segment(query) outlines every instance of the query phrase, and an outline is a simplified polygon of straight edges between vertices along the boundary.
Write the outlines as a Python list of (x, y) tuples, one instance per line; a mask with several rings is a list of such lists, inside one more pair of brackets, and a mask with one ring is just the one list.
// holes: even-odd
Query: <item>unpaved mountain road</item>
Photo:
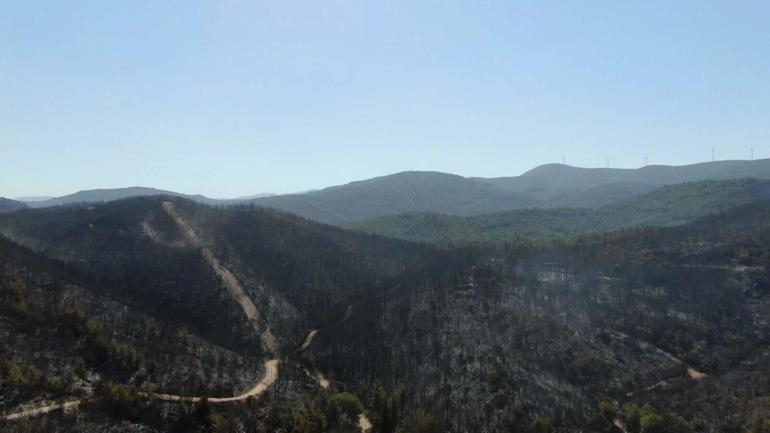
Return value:
[[(330, 382), (321, 372), (317, 371), (314, 373), (307, 369), (305, 369), (305, 374), (312, 379), (316, 381), (321, 388), (326, 389), (330, 389)], [(373, 425), (366, 415), (363, 411), (358, 417), (357, 427), (364, 433), (371, 431)], [(302, 345), (297, 352), (301, 352), (310, 346), (314, 338), (318, 333), (318, 329), (312, 329), (309, 333)], [(345, 320), (348, 318), (351, 310), (349, 306)]]
[(183, 396), (168, 394), (161, 394), (149, 393), (147, 395), (163, 401), (200, 402), (205, 398), (207, 402), (212, 404), (242, 401), (252, 397), (258, 397), (267, 390), (270, 386), (274, 384), (278, 377), (278, 368), (280, 361), (276, 359), (272, 359), (265, 362), (265, 374), (256, 385), (244, 393), (233, 397), (211, 397), (189, 396)]
[[(213, 397), (185, 396), (169, 394), (153, 393), (142, 393), (145, 397), (158, 399), (163, 401), (196, 403), (201, 401), (205, 398), (208, 403), (215, 404), (242, 401), (246, 400), (251, 397), (258, 397), (266, 391), (277, 380), (280, 361), (276, 359), (272, 359), (265, 362), (265, 372), (263, 376), (257, 384), (247, 391), (237, 396), (229, 397)], [(65, 402), (47, 405), (35, 408), (21, 410), (5, 415), (2, 419), (9, 421), (36, 416), (59, 410), (71, 410), (76, 408), (86, 400), (77, 399)]]
[(622, 420), (618, 419), (615, 419), (613, 422), (614, 425), (624, 433), (628, 433), (628, 431), (626, 429), (625, 425)]
[[(257, 308), (236, 278), (219, 260), (200, 238), (195, 231), (177, 212), (172, 202), (163, 202), (162, 206), (165, 212), (168, 214), (181, 230), (186, 240), (194, 247), (200, 249), (206, 261), (214, 271), (222, 280), (231, 296), (238, 302), (252, 325), (259, 331), (260, 314)], [(265, 325), (265, 329), (261, 336), (262, 342), (269, 351), (274, 354), (277, 353), (277, 342), (269, 327)]]
[(8, 414), (1, 418), (7, 421), (11, 421), (40, 415), (59, 410), (68, 411), (77, 408), (84, 400), (77, 399), (64, 402), (65, 403), (58, 403), (42, 406), (36, 408), (24, 409)]
[(318, 331), (317, 329), (312, 329), (307, 336), (305, 340), (298, 350), (298, 352), (299, 352), (303, 351), (309, 347), (313, 340), (316, 335), (317, 335)]
[(358, 422), (358, 426), (360, 430), (364, 433), (371, 431), (373, 427), (373, 425), (366, 415), (362, 413), (363, 414), (359, 414)]
[(703, 379), (707, 376), (706, 374), (696, 370), (693, 368), (688, 366), (687, 371), (687, 372), (691, 379), (698, 381)]

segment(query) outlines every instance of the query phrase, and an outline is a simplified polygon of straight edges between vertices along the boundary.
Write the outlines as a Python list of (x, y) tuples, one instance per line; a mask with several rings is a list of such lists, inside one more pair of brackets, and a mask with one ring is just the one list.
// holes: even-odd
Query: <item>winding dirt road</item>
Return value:
[(233, 397), (211, 397), (189, 396), (183, 396), (168, 394), (147, 394), (159, 400), (167, 401), (182, 402), (199, 402), (205, 398), (208, 403), (223, 403), (241, 401), (245, 400), (251, 397), (258, 397), (268, 389), (277, 380), (278, 374), (278, 368), (280, 361), (276, 359), (272, 359), (265, 362), (265, 374), (256, 385), (244, 393)]
[[(251, 397), (258, 397), (266, 391), (277, 380), (280, 361), (276, 359), (272, 359), (265, 362), (265, 374), (256, 385), (247, 391), (239, 395), (231, 397), (215, 397), (183, 396), (170, 394), (154, 393), (143, 393), (144, 396), (164, 401), (177, 402), (197, 403), (201, 401), (205, 398), (209, 404), (213, 404), (243, 401)], [(85, 401), (80, 399), (17, 411), (4, 416), (2, 419), (9, 421), (37, 416), (59, 410), (67, 411), (76, 408)]]

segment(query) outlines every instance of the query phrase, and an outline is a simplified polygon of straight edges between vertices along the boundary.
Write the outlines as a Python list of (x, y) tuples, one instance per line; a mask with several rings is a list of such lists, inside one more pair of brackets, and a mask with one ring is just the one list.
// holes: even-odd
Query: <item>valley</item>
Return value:
[[(634, 423), (633, 412), (649, 404), (671, 429), (696, 429), (697, 424), (747, 423), (766, 403), (761, 396), (768, 383), (766, 346), (770, 307), (767, 202), (752, 202), (668, 228), (638, 228), (543, 241), (521, 239), (496, 245), (431, 246), (347, 231), (259, 207), (216, 208), (163, 196), (134, 198), (96, 205), (25, 210), (0, 216), (0, 232), (10, 240), (3, 241), (4, 309), (4, 330), (6, 373), (19, 368), (26, 382), (3, 375), (4, 396), (19, 395), (5, 405), (7, 430), (47, 424), (50, 417), (83, 426), (118, 418), (162, 432), (190, 421), (206, 410), (206, 426), (225, 417), (219, 431), (229, 431), (227, 425), (266, 429), (293, 413), (292, 431), (322, 431), (334, 425), (390, 433), (400, 426), (421, 431), (524, 431), (541, 422), (601, 430)], [(35, 371), (46, 371), (36, 348), (17, 339), (39, 338), (25, 329), (43, 326), (47, 319), (84, 324), (80, 335), (62, 329), (41, 340), (64, 364), (37, 386), (51, 391), (37, 403), (24, 398)], [(67, 392), (59, 384), (67, 370), (74, 372)], [(76, 352), (66, 355), (64, 341), (74, 341)], [(720, 410), (732, 410), (739, 418), (720, 418)], [(180, 373), (197, 379), (180, 382), (170, 378)], [(156, 355), (144, 350), (165, 341)], [(738, 395), (739, 406), (727, 402), (728, 395)], [(103, 347), (96, 359), (88, 351)], [(158, 332), (171, 324), (180, 330)], [(190, 286), (179, 284), (193, 274)], [(736, 373), (751, 380), (734, 381)], [(99, 325), (90, 317), (107, 319)]]

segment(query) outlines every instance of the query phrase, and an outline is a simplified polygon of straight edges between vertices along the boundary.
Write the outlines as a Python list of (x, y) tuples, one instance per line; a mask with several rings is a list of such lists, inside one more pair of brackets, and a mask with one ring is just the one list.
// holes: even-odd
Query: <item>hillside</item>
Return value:
[(410, 240), (428, 242), (462, 242), (469, 241), (500, 242), (511, 241), (520, 237), (538, 239), (581, 234), (641, 226), (665, 226), (682, 224), (700, 217), (726, 210), (733, 207), (757, 201), (770, 199), (770, 181), (747, 179), (731, 180), (694, 182), (662, 187), (645, 194), (596, 209), (527, 209), (468, 217), (434, 214), (405, 214), (384, 216), (353, 224), (348, 224), (349, 228)]
[[(141, 297), (140, 293), (120, 294), (117, 287), (108, 287), (102, 279), (60, 261), (52, 259), (11, 242), (0, 235), (0, 341), (4, 342), (0, 355), (0, 369), (1, 411), (32, 402), (48, 402), (63, 399), (71, 401), (97, 394), (117, 392), (113, 384), (124, 384), (143, 389), (157, 389), (185, 394), (205, 392), (215, 395), (226, 395), (248, 386), (259, 375), (261, 366), (239, 352), (227, 348), (222, 344), (229, 341), (229, 335), (200, 337), (201, 333), (191, 333), (187, 323), (174, 314), (174, 308), (167, 314), (147, 314), (158, 310), (138, 301)], [(222, 303), (211, 302), (209, 311), (227, 315), (228, 308), (217, 309)], [(191, 365), (214, 373), (202, 375), (186, 373)], [(226, 372), (215, 368), (224, 358), (233, 365)], [(133, 410), (154, 413), (157, 409), (141, 403)], [(190, 295), (200, 300), (193, 290)]]
[(28, 206), (22, 202), (0, 197), (0, 213), (11, 212), (17, 210), (26, 208)]
[[(2, 431), (100, 430), (120, 422), (122, 431), (274, 431), (323, 432), (353, 425), (363, 409), (375, 432), (527, 432), (547, 422), (564, 431), (610, 431), (619, 419), (632, 427), (640, 410), (658, 412), (665, 432), (695, 432), (703, 429), (739, 431), (764, 409), (762, 398), (769, 376), (767, 317), (770, 312), (769, 240), (766, 202), (749, 204), (683, 226), (602, 234), (535, 245), (523, 241), (499, 248), (440, 248), (341, 230), (268, 209), (250, 207), (214, 208), (173, 197), (142, 197), (94, 205), (25, 210), (0, 216), (0, 244), (0, 288), (4, 301), (0, 305), (2, 408), (13, 413), (22, 401), (33, 406), (59, 399), (79, 398), (80, 413), (6, 421)], [(270, 391), (251, 399), (219, 398), (244, 393), (251, 387)], [(169, 393), (215, 397), (208, 402), (175, 398)], [(267, 331), (275, 338), (276, 347), (264, 344)]]
[(362, 220), (376, 216), (406, 212), (436, 212), (459, 215), (475, 215), (503, 210), (538, 206), (537, 202), (522, 194), (502, 190), (483, 182), (449, 174), (434, 172), (404, 172), (301, 194), (263, 198), (251, 201), (251, 203), (279, 209), (321, 222), (337, 224)]

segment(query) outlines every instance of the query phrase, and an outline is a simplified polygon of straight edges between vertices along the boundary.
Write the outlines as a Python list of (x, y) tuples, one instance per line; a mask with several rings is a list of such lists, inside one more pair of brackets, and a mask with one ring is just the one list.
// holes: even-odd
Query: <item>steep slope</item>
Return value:
[(522, 194), (502, 190), (481, 181), (469, 179), (454, 175), (435, 172), (405, 172), (301, 194), (263, 198), (252, 201), (254, 204), (276, 208), (303, 216), (318, 221), (336, 224), (351, 221), (357, 221), (381, 215), (405, 212), (436, 212), (460, 215), (472, 215), (504, 210), (537, 206), (536, 202)]
[[(266, 336), (261, 320), (273, 325), (286, 351), (292, 354), (315, 321), (324, 324), (339, 321), (357, 298), (377, 295), (391, 279), (432, 258), (430, 249), (397, 241), (357, 235), (312, 223), (293, 216), (254, 208), (215, 209), (168, 197), (142, 197), (101, 204), (29, 210), (22, 217), (10, 216), (0, 221), (0, 231), (39, 251), (41, 256), (55, 258), (68, 267), (94, 281), (99, 294), (126, 301), (140, 310), (189, 327), (206, 340), (220, 342), (250, 360), (260, 356), (259, 343), (233, 316), (233, 303), (222, 302), (221, 295), (228, 293), (241, 304), (236, 309), (248, 313), (239, 321), (254, 324), (258, 335)], [(277, 360), (265, 364), (266, 376), (250, 390), (233, 397), (210, 397), (208, 403), (249, 402), (277, 380)], [(216, 396), (217, 391), (173, 394), (139, 392), (137, 399), (150, 395), (157, 401), (203, 403), (201, 395)], [(10, 421), (59, 409), (60, 405), (46, 403), (13, 412)], [(208, 283), (204, 267), (214, 271), (224, 287)], [(291, 376), (296, 368), (289, 365), (286, 380), (296, 384), (297, 378)], [(200, 311), (208, 313), (208, 326), (196, 315)], [(366, 427), (369, 418), (359, 413), (356, 420)], [(186, 275), (177, 274), (174, 264), (178, 260)], [(283, 297), (296, 301), (296, 308), (286, 303)], [(191, 252), (198, 260), (184, 263)], [(156, 419), (155, 411), (148, 411), (147, 419)], [(304, 311), (308, 316), (300, 317), (297, 311)], [(265, 343), (274, 352), (281, 350)]]
[(694, 182), (662, 187), (651, 192), (627, 199), (596, 209), (527, 209), (468, 217), (433, 214), (406, 214), (385, 216), (347, 225), (350, 228), (410, 240), (428, 242), (455, 242), (474, 241), (497, 242), (511, 241), (517, 238), (546, 238), (575, 235), (638, 226), (664, 226), (682, 224), (703, 216), (720, 212), (736, 206), (770, 199), (770, 181), (751, 179)]
[(17, 210), (26, 208), (28, 206), (22, 202), (0, 197), (0, 213), (11, 212)]
[[(60, 409), (58, 404), (48, 404), (53, 400), (66, 399), (71, 407), (84, 403), (111, 382), (123, 383), (140, 389), (187, 394), (205, 393), (215, 396), (227, 396), (252, 387), (260, 375), (258, 363), (211, 341), (193, 335), (170, 315), (149, 315), (104, 289), (100, 282), (66, 263), (54, 260), (13, 243), (0, 235), (0, 340), (3, 348), (0, 352), (0, 385), (3, 397), (0, 401), (2, 411), (13, 407), (9, 420), (21, 418)], [(192, 368), (214, 369), (221, 359), (229, 359), (232, 367), (226, 372), (220, 371), (221, 376), (190, 376), (187, 372)]]
[[(442, 431), (527, 431), (520, 427), (536, 407), (568, 426), (576, 413), (591, 414), (579, 431), (609, 431), (614, 421), (592, 408), (592, 397), (623, 403), (653, 404), (666, 413), (667, 431), (697, 431), (699, 421), (718, 430), (737, 426), (736, 420), (714, 415), (723, 409), (738, 413), (740, 404), (759, 410), (765, 407), (761, 396), (770, 370), (763, 366), (770, 361), (767, 316), (770, 312), (770, 284), (767, 215), (767, 202), (753, 204), (682, 227), (602, 234), (536, 248), (524, 243), (512, 245), (504, 256), (495, 256), (462, 273), (456, 285), (429, 284), (362, 307), (366, 309), (340, 326), (335, 339), (321, 333), (314, 350), (332, 380), (354, 374), (357, 382), (382, 381), (393, 386), (399, 382), (416, 389), (419, 397), (406, 403), (432, 401), (427, 411), (443, 422)], [(377, 340), (361, 334), (362, 329), (380, 329)], [(457, 414), (467, 411), (478, 416), (458, 422)], [(714, 230), (724, 219), (733, 221), (725, 230)], [(363, 366), (355, 356), (367, 353)], [(385, 410), (373, 423), (387, 419)]]
[[(187, 244), (183, 234), (161, 206), (161, 198), (148, 197), (116, 201), (101, 205), (55, 207), (25, 210), (4, 215), (0, 222), (0, 232), (13, 240), (49, 257), (63, 262), (94, 280), (103, 293), (130, 305), (147, 314), (166, 317), (193, 330), (216, 343), (240, 351), (244, 342), (259, 342), (259, 335), (242, 319), (239, 307), (232, 302), (218, 277), (207, 264), (200, 252)], [(223, 327), (233, 331), (223, 334), (215, 329)]]
[(232, 297), (241, 307), (250, 323), (254, 326), (255, 330), (260, 331), (264, 326), (264, 331), (261, 332), (261, 340), (264, 348), (268, 350), (270, 353), (275, 354), (278, 348), (275, 338), (270, 329), (268, 324), (264, 323), (260, 323), (260, 316), (257, 308), (236, 278), (220, 261), (212, 251), (205, 245), (192, 227), (183, 219), (179, 216), (172, 202), (167, 201), (162, 204), (164, 210), (174, 221), (180, 229), (188, 242), (194, 247), (200, 249), (204, 258), (209, 265), (220, 278)]
[(30, 207), (38, 208), (71, 204), (80, 203), (107, 202), (126, 198), (144, 196), (171, 196), (188, 198), (201, 203), (214, 204), (218, 203), (218, 200), (212, 199), (199, 195), (187, 195), (169, 191), (143, 187), (128, 187), (126, 188), (103, 189), (85, 190), (63, 196), (43, 200), (31, 201), (26, 204)]
[[(106, 288), (154, 314), (162, 312), (183, 322), (203, 335), (220, 338), (215, 329), (235, 326), (237, 338), (253, 340), (260, 337), (240, 321), (240, 307), (232, 304), (224, 280), (236, 280), (255, 303), (270, 306), (259, 312), (280, 339), (292, 343), (305, 338), (305, 323), (326, 324), (339, 319), (353, 300), (365, 293), (377, 293), (390, 287), (392, 281), (413, 270), (445, 261), (433, 248), (367, 235), (361, 235), (307, 221), (302, 218), (268, 209), (248, 207), (214, 208), (177, 198), (160, 196), (131, 198), (97, 205), (77, 205), (20, 211), (0, 217), (0, 233), (47, 256), (67, 263), (103, 283)], [(213, 271), (226, 266), (225, 278)], [(188, 233), (190, 227), (196, 228), (194, 243)], [(164, 202), (173, 203), (174, 212), (169, 212)], [(237, 346), (238, 339), (219, 343)], [(210, 307), (221, 313), (210, 316)], [(178, 224), (175, 217), (184, 219), (185, 225)], [(446, 259), (449, 267), (454, 261)]]

